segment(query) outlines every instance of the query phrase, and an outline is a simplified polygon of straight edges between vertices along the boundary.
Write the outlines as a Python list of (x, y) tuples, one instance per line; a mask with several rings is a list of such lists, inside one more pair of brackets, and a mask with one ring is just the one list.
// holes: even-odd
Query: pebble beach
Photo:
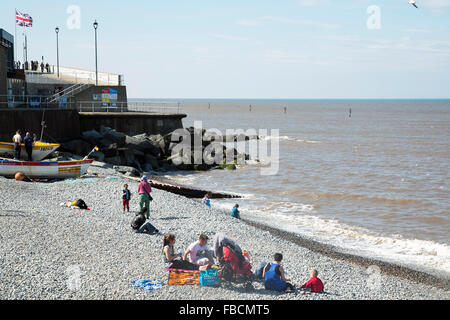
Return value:
[[(139, 208), (137, 194), (138, 182), (121, 175), (103, 163), (95, 162), (89, 169), (99, 175), (72, 180), (67, 180), (50, 183), (30, 182), (21, 182), (0, 177), (0, 239), (0, 299), (43, 299), (48, 300), (71, 299), (96, 300), (102, 299), (149, 300), (383, 300), (448, 300), (450, 296), (448, 280), (424, 276), (422, 280), (414, 271), (361, 258), (356, 259), (336, 253), (327, 252), (329, 248), (311, 247), (307, 241), (299, 241), (254, 223), (232, 218), (223, 209), (209, 208), (196, 199), (191, 199), (153, 188), (149, 221), (161, 232), (155, 235), (137, 234), (132, 231), (130, 222)], [(162, 258), (163, 235), (171, 233), (176, 236), (175, 251), (182, 252), (203, 233), (211, 237), (208, 245), (212, 248), (212, 238), (218, 231), (225, 234), (250, 253), (254, 261), (253, 270), (263, 261), (271, 262), (274, 252), (283, 253), (282, 263), (289, 279), (298, 288), (309, 279), (309, 269), (316, 268), (325, 286), (326, 294), (307, 294), (298, 290), (292, 293), (282, 293), (265, 290), (262, 281), (253, 281), (253, 289), (246, 288), (241, 284), (222, 284), (216, 287), (204, 287), (197, 285), (167, 285), (168, 272)], [(133, 285), (132, 280), (157, 279), (163, 284), (160, 289), (144, 290)], [(121, 190), (126, 182), (132, 193), (129, 213), (122, 213)], [(75, 210), (59, 205), (66, 200), (84, 199), (91, 210)]]

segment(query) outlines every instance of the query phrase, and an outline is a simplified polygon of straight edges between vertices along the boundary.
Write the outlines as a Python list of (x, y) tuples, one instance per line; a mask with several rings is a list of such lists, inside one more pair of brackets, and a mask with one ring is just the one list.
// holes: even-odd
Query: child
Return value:
[(204, 197), (202, 200), (202, 203), (206, 204), (209, 207), (211, 207), (210, 200), (209, 198), (211, 197), (211, 193), (209, 191)]
[(131, 193), (128, 189), (128, 185), (126, 183), (124, 186), (122, 198), (123, 206), (123, 214), (125, 214), (125, 210), (126, 208), (128, 212), (130, 211), (129, 208), (129, 202), (131, 197)]
[(318, 275), (318, 271), (314, 269), (313, 268), (310, 272), (310, 276), (311, 276), (310, 280), (301, 287), (303, 289), (307, 289), (314, 293), (318, 293), (323, 292), (324, 288), (324, 286), (321, 280), (317, 277)]
[(236, 203), (231, 212), (231, 217), (238, 218), (236, 219), (240, 219), (240, 213), (238, 209), (239, 207), (238, 203), (237, 205)]
[(263, 271), (262, 278), (263, 276), (265, 289), (269, 290), (282, 291), (294, 291), (295, 289), (293, 285), (289, 283), (290, 279), (285, 278), (284, 270), (282, 266), (281, 267), (281, 262), (283, 257), (281, 253), (275, 253), (273, 262), (267, 264)]

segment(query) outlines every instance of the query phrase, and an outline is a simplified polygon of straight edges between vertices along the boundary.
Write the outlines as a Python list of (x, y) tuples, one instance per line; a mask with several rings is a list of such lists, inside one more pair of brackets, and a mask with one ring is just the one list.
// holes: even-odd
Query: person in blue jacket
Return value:
[(240, 219), (240, 214), (239, 209), (238, 211), (239, 206), (240, 205), (236, 204), (235, 205), (231, 211), (231, 215), (230, 213), (231, 217), (233, 217), (239, 219)]
[(281, 265), (281, 261), (283, 257), (281, 253), (275, 253), (273, 262), (267, 264), (263, 271), (264, 285), (266, 290), (283, 291), (291, 291), (295, 290), (294, 286), (288, 282), (291, 279), (286, 278), (284, 272), (283, 268)]

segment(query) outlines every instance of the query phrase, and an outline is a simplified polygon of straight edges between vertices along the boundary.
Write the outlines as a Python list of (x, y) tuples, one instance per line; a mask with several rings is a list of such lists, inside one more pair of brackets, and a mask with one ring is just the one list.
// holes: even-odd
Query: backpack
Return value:
[(79, 199), (77, 200), (75, 205), (81, 209), (87, 209), (88, 207), (85, 202), (81, 199)]
[(225, 261), (222, 259), (224, 258), (220, 259), (219, 268), (217, 272), (217, 276), (222, 279), (226, 281), (230, 281), (230, 282), (234, 280), (234, 271), (232, 268), (230, 263), (226, 261)]

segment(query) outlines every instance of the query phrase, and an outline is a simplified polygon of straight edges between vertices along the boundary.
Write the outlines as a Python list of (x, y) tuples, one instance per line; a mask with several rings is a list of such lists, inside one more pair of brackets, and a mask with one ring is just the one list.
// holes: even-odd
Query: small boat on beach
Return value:
[[(54, 144), (38, 141), (33, 144), (32, 159), (34, 161), (40, 161), (50, 154), (58, 148), (60, 147), (60, 144)], [(8, 155), (12, 156), (14, 153), (14, 143), (4, 142), (0, 142), (0, 154)], [(28, 157), (23, 143), (21, 146), (21, 159), (26, 160)]]
[(21, 172), (28, 178), (43, 178), (54, 179), (77, 178), (86, 173), (89, 167), (94, 160), (95, 159), (89, 159), (65, 161), (32, 161), (32, 162), (13, 160), (0, 158), (0, 176), (10, 177), (14, 177), (16, 173)]

